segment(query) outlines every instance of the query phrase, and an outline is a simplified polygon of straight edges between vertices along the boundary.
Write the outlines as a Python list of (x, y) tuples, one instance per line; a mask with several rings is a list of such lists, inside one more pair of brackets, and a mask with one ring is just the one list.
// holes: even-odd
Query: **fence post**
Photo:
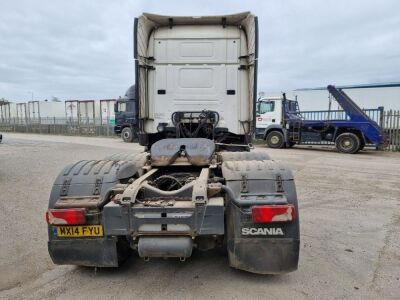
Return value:
[(398, 111), (394, 111), (394, 146), (394, 150), (400, 151), (400, 126), (399, 128), (400, 120), (400, 110), (396, 110)]
[(378, 108), (380, 112), (379, 121), (379, 125), (382, 129), (384, 125), (384, 108), (385, 107), (382, 106), (378, 107)]
[(390, 125), (391, 119), (391, 110), (387, 111), (386, 110), (385, 119), (385, 126), (387, 135), (387, 139), (389, 144), (388, 145), (388, 149), (389, 151), (392, 150), (391, 139)]
[(394, 149), (400, 151), (400, 110), (398, 110), (396, 114), (397, 118), (396, 127), (397, 134), (396, 135), (396, 149)]
[(390, 110), (391, 114), (390, 127), (390, 139), (392, 150), (393, 151), (395, 150), (395, 146), (394, 135), (395, 132), (394, 127), (395, 116), (395, 112), (394, 110)]
[(390, 144), (390, 140), (389, 125), (389, 111), (386, 111), (385, 114), (385, 124), (384, 129), (385, 127), (384, 131), (387, 136), (386, 138), (388, 139), (388, 150), (391, 150)]
[(107, 118), (107, 126), (106, 124), (107, 132), (107, 138), (109, 136), (109, 132), (110, 122), (110, 118), (108, 113)]

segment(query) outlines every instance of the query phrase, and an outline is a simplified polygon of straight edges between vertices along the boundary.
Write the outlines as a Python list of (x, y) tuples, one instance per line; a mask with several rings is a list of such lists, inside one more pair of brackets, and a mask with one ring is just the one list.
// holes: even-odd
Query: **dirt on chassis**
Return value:
[(219, 145), (208, 139), (200, 138), (163, 139), (152, 145), (150, 151), (135, 155), (123, 154), (111, 156), (103, 160), (80, 161), (64, 168), (55, 181), (51, 194), (46, 215), (49, 236), (48, 249), (54, 263), (102, 267), (116, 267), (134, 251), (145, 260), (157, 257), (185, 259), (191, 256), (193, 249), (204, 251), (215, 248), (227, 249), (230, 267), (261, 274), (277, 274), (297, 270), (299, 251), (299, 224), (297, 198), (292, 172), (282, 162), (271, 160), (266, 153), (255, 151), (232, 152), (219, 150)]

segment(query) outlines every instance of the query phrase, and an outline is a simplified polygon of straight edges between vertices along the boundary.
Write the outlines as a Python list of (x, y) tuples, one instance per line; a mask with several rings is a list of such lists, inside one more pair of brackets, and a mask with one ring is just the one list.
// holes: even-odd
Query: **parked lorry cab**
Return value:
[(121, 136), (124, 142), (132, 142), (137, 137), (138, 125), (137, 105), (135, 96), (136, 90), (135, 85), (132, 85), (127, 91), (124, 96), (124, 97), (117, 100), (114, 105), (115, 119), (114, 133)]
[(340, 105), (348, 116), (346, 120), (304, 120), (300, 112), (298, 102), (294, 100), (287, 99), (285, 94), (277, 98), (260, 98), (257, 102), (257, 121), (256, 138), (265, 140), (268, 147), (273, 148), (289, 148), (296, 144), (308, 143), (326, 141), (333, 142), (339, 152), (353, 154), (363, 149), (366, 144), (372, 144), (381, 149), (385, 143), (385, 139), (383, 131), (377, 123), (367, 116), (363, 110), (343, 91), (336, 88), (331, 85), (326, 88), (333, 97)]
[(138, 135), (140, 144), (144, 146), (144, 152), (138, 154), (128, 153), (111, 155), (101, 160), (82, 160), (65, 167), (56, 179), (52, 189), (46, 214), (48, 226), (48, 250), (54, 263), (104, 267), (116, 267), (133, 252), (146, 261), (155, 258), (174, 258), (184, 262), (195, 251), (222, 250), (229, 258), (229, 266), (259, 274), (278, 274), (297, 270), (300, 238), (298, 204), (293, 173), (284, 162), (272, 160), (265, 150), (255, 151), (250, 143), (255, 129), (255, 111), (257, 84), (258, 33), (257, 17), (247, 12), (232, 15), (199, 17), (179, 17), (144, 14), (135, 20), (134, 33), (134, 51), (136, 78), (135, 91), (138, 107)]

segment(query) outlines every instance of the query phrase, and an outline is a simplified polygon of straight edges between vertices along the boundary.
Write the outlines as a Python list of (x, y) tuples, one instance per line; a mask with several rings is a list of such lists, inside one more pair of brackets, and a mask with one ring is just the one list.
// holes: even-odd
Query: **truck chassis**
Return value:
[[(100, 161), (81, 161), (65, 168), (60, 174), (52, 189), (47, 217), (49, 224), (49, 253), (56, 264), (71, 264), (101, 267), (116, 267), (133, 251), (146, 260), (155, 257), (175, 257), (183, 261), (191, 256), (193, 250), (227, 249), (230, 266), (251, 272), (265, 274), (276, 274), (292, 271), (297, 268), (299, 251), (299, 230), (297, 197), (292, 173), (282, 162), (271, 160), (266, 153), (255, 151), (245, 152), (215, 151), (216, 145), (209, 139), (186, 139), (163, 139), (153, 145), (150, 152), (137, 155), (116, 155)], [(72, 225), (65, 215), (78, 208), (84, 211), (82, 220)], [(95, 230), (99, 224), (103, 234), (99, 236), (82, 237), (78, 234), (83, 230)], [(73, 231), (79, 227), (76, 237)]]

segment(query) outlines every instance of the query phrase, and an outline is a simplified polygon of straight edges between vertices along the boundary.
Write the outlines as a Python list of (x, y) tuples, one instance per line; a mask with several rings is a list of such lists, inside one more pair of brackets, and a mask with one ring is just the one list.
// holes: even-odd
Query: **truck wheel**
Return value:
[(360, 150), (360, 144), (361, 146), (360, 140), (358, 136), (352, 133), (342, 133), (336, 138), (335, 143), (336, 147), (339, 152), (350, 154), (354, 154)]
[(284, 137), (282, 133), (278, 131), (273, 131), (269, 133), (266, 138), (266, 142), (269, 148), (282, 148), (284, 144)]
[(131, 128), (130, 127), (126, 127), (122, 130), (121, 135), (121, 136), (124, 142), (131, 143), (133, 140), (133, 133)]

